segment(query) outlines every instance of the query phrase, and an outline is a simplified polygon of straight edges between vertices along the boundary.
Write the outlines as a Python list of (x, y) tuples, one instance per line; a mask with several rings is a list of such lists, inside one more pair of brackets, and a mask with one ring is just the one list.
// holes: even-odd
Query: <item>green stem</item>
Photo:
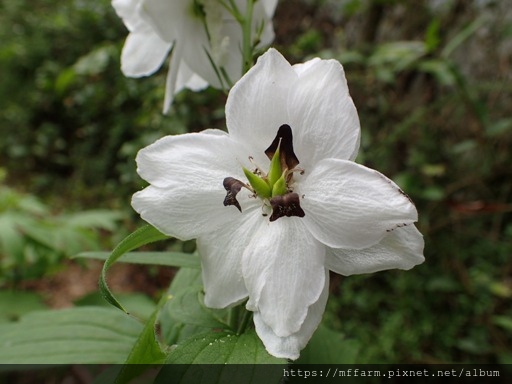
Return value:
[(240, 322), (239, 326), (237, 330), (237, 335), (243, 334), (248, 325), (251, 319), (253, 314), (252, 312), (247, 310), (244, 307), (244, 311), (243, 316)]
[(242, 48), (243, 58), (243, 74), (247, 73), (248, 70), (252, 67), (253, 61), (253, 52), (252, 41), (252, 23), (254, 4), (255, 0), (248, 0), (246, 13), (244, 18), (242, 27), (243, 35), (243, 44)]
[(228, 314), (228, 323), (231, 329), (236, 330), (238, 329), (240, 313), (240, 305), (237, 305), (237, 306), (230, 308)]

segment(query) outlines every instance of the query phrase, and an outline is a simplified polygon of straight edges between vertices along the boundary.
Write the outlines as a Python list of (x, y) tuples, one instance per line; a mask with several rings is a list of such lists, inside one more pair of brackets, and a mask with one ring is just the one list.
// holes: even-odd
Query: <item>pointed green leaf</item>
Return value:
[[(200, 259), (198, 254), (194, 254), (178, 252), (126, 252), (118, 262), (139, 264), (168, 266), (194, 268), (200, 268)], [(75, 258), (83, 258), (105, 260), (112, 254), (108, 252), (82, 252), (72, 257)]]
[(114, 383), (117, 384), (122, 384), (127, 383), (134, 378), (137, 377), (149, 368), (147, 365), (154, 364), (160, 364), (164, 362), (166, 354), (162, 351), (157, 340), (155, 330), (157, 318), (160, 310), (168, 299), (168, 296), (163, 296), (153, 313), (146, 323), (142, 331), (134, 345), (130, 353)]
[[(132, 316), (142, 321), (146, 321), (152, 314), (157, 304), (149, 297), (146, 294), (134, 292), (119, 293), (117, 297), (122, 301), (124, 306)], [(99, 291), (94, 291), (78, 299), (73, 302), (75, 306), (97, 306), (110, 308), (111, 304), (105, 301), (103, 297)]]
[(121, 256), (130, 251), (143, 245), (166, 239), (166, 236), (150, 225), (145, 225), (129, 235), (118, 244), (104, 264), (102, 270), (99, 282), (100, 291), (107, 302), (126, 312), (126, 311), (123, 307), (113, 295), (108, 286), (106, 280), (106, 274), (111, 265), (115, 263)]

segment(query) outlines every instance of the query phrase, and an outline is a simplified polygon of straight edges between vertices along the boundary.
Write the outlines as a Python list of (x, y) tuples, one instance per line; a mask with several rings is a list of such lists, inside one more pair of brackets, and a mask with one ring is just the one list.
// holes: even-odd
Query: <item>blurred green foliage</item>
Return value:
[[(222, 112), (212, 119), (211, 105), (223, 106), (223, 101), (215, 90), (199, 95), (180, 95), (184, 102), (178, 103), (172, 116), (166, 117), (161, 114), (163, 99), (165, 70), (158, 76), (140, 80), (124, 78), (119, 69), (120, 51), (127, 31), (107, 0), (90, 1), (76, 0), (42, 0), (35, 3), (28, 0), (12, 1), (2, 0), (0, 4), (0, 37), (3, 42), (0, 52), (0, 71), (3, 75), (0, 84), (0, 161), (9, 168), (9, 175), (40, 193), (54, 192), (56, 179), (71, 181), (58, 186), (73, 195), (92, 199), (95, 205), (99, 194), (113, 195), (123, 189), (126, 196), (133, 190), (138, 180), (135, 175), (134, 157), (138, 149), (166, 134), (180, 133), (194, 129), (199, 130), (223, 117)], [(28, 174), (28, 180), (18, 180)]]
[[(345, 278), (332, 275), (332, 292), (324, 322), (361, 345), (356, 361), (377, 363), (512, 362), (512, 171), (511, 64), (512, 18), (504, 0), (485, 1), (455, 0), (445, 2), (388, 0), (314, 1), (280, 0), (275, 19), (276, 45), (294, 63), (315, 56), (338, 59), (344, 64), (350, 90), (360, 115), (363, 136), (359, 161), (393, 178), (416, 202), (420, 218), (419, 227), (426, 239), (425, 263), (408, 272), (396, 271)], [(146, 79), (127, 79), (120, 73), (119, 58), (126, 31), (107, 0), (15, 1), (0, 0), (0, 74), (0, 162), (9, 170), (9, 183), (57, 203), (78, 208), (115, 205), (128, 208), (129, 195), (144, 185), (135, 172), (134, 158), (138, 149), (164, 135), (223, 126), (224, 95), (211, 89), (201, 93), (182, 92), (178, 97), (169, 116), (161, 115), (166, 70)], [(18, 204), (17, 213), (37, 226), (42, 224), (30, 217), (39, 214)], [(16, 268), (11, 258), (5, 259), (12, 271)], [(21, 264), (26, 263), (26, 255), (18, 257)]]
[(65, 258), (85, 250), (97, 250), (101, 244), (99, 230), (113, 231), (116, 227), (117, 221), (122, 217), (119, 213), (109, 210), (86, 210), (76, 213), (62, 213), (56, 214), (38, 199), (31, 195), (25, 195), (5, 186), (0, 186), (0, 253), (2, 257), (0, 261), (0, 287), (12, 287), (26, 279), (39, 278), (48, 273), (56, 270)]

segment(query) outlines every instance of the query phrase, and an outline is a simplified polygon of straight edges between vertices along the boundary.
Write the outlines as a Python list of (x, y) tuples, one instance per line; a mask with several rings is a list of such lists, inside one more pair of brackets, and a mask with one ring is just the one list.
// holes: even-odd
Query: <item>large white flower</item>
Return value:
[(275, 356), (296, 359), (320, 322), (328, 296), (329, 270), (345, 275), (367, 273), (392, 268), (409, 269), (423, 261), (423, 238), (413, 224), (417, 219), (417, 211), (410, 200), (395, 183), (378, 172), (353, 162), (359, 148), (360, 132), (358, 115), (349, 93), (343, 69), (337, 61), (314, 59), (303, 64), (291, 66), (276, 50), (270, 49), (230, 91), (226, 107), (228, 134), (219, 130), (165, 137), (139, 152), (137, 157), (138, 173), (151, 185), (133, 196), (132, 205), (144, 219), (168, 235), (183, 239), (197, 238), (202, 261), (206, 305), (217, 308), (227, 307), (249, 298), (245, 307), (254, 312), (255, 329), (269, 352)]
[[(209, 85), (218, 88), (226, 88), (228, 79), (233, 83), (242, 76), (242, 29), (232, 14), (221, 4), (220, 0), (112, 0), (112, 5), (130, 32), (123, 48), (121, 59), (121, 69), (127, 77), (139, 77), (151, 75), (159, 69), (171, 50), (172, 52), (166, 84), (166, 93), (163, 112), (167, 112), (175, 94), (185, 87), (194, 90), (199, 90)], [(253, 18), (253, 38), (259, 38), (258, 47), (270, 44), (274, 36), (271, 20), (278, 0), (260, 0), (255, 3)], [(247, 6), (247, 0), (234, 0), (239, 12), (243, 14)]]

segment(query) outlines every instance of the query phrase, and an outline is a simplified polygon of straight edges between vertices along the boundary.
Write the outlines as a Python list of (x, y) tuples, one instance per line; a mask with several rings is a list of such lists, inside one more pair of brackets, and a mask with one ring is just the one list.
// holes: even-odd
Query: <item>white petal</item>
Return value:
[(267, 17), (270, 19), (273, 17), (277, 4), (278, 1), (276, 0), (263, 0), (259, 3), (261, 3), (265, 11)]
[(211, 129), (197, 133), (192, 133), (173, 136), (166, 136), (139, 151), (136, 158), (137, 166), (137, 171), (142, 178), (155, 186), (162, 187), (178, 184), (188, 185), (194, 189), (216, 190), (219, 185), (223, 190), (222, 181), (227, 176), (242, 177), (243, 173), (238, 163), (237, 154), (239, 147), (225, 132)]
[(172, 42), (179, 38), (183, 39), (186, 37), (180, 34), (184, 24), (188, 22), (192, 15), (191, 11), (192, 5), (190, 0), (174, 0), (170, 1), (166, 0), (142, 0), (141, 15), (144, 19), (160, 36), (164, 41)]
[[(242, 178), (242, 172), (236, 159), (236, 147), (226, 134), (217, 130), (206, 131), (206, 132), (164, 137), (153, 144), (141, 150), (137, 156), (138, 172), (146, 180), (153, 184), (133, 196), (132, 207), (146, 220), (165, 234), (183, 239), (191, 239), (215, 230), (230, 222), (240, 219), (241, 213), (233, 206), (224, 207), (223, 203), (226, 192), (223, 186), (224, 177)], [(242, 191), (237, 197), (244, 210), (248, 208), (247, 204), (257, 204), (255, 199), (241, 200), (247, 195)]]
[(259, 222), (264, 220), (259, 209), (255, 209), (250, 212), (245, 213), (242, 220), (237, 220), (214, 232), (209, 233), (198, 238), (197, 243), (202, 262), (202, 272), (205, 291), (205, 304), (212, 308), (224, 308), (245, 298), (248, 294), (242, 274), (242, 256), (250, 241), (255, 229)]
[(202, 90), (208, 86), (208, 83), (198, 75), (191, 70), (186, 64), (187, 63), (181, 61), (177, 76), (175, 94), (184, 88), (192, 89), (190, 90), (194, 91), (198, 91)]
[(259, 1), (255, 3), (252, 26), (253, 30), (253, 34), (261, 28), (261, 25), (263, 25), (263, 29), (261, 34), (259, 43), (257, 45), (258, 48), (264, 48), (269, 46), (274, 39), (275, 36), (273, 28), (272, 19), (275, 9), (277, 5), (277, 0), (266, 0), (264, 1)]
[(180, 65), (182, 62), (182, 46), (179, 42), (174, 44), (169, 64), (168, 72), (166, 78), (165, 94), (164, 99), (163, 113), (167, 114), (174, 99), (174, 95), (177, 93), (176, 86)]
[(279, 52), (274, 49), (269, 49), (266, 53), (259, 57), (257, 63), (235, 85), (230, 91), (226, 104), (226, 118), (227, 126), (231, 136), (239, 142), (250, 143), (254, 151), (252, 155), (258, 163), (263, 162), (266, 157), (263, 152), (271, 143), (275, 137), (278, 129), (281, 125), (289, 123), (287, 107), (287, 98), (290, 87), (298, 77), (289, 64)]
[(299, 217), (283, 217), (274, 222), (265, 221), (252, 236), (251, 240), (243, 255), (243, 274), (249, 294), (249, 300), (246, 305), (249, 310), (259, 312), (263, 320), (273, 331), (278, 336), (285, 337), (298, 332), (307, 315), (308, 307), (318, 300), (325, 283), (325, 247), (311, 236), (307, 231)]
[(357, 154), (360, 140), (360, 127), (357, 111), (350, 96), (343, 68), (340, 63), (334, 60), (324, 60), (314, 59), (307, 62), (293, 67), (300, 78), (291, 87), (288, 105), (290, 120), (289, 124), (294, 132), (294, 138), (295, 151), (301, 163), (301, 167), (307, 169), (323, 158), (336, 158), (353, 160)]
[(128, 30), (131, 31), (137, 30), (146, 25), (146, 24), (142, 19), (139, 12), (141, 0), (112, 0), (112, 5), (114, 9), (117, 14), (123, 21)]
[(130, 33), (127, 38), (123, 47), (121, 58), (121, 69), (124, 75), (130, 77), (139, 77), (151, 75), (159, 69), (167, 56), (172, 45), (161, 40), (154, 32), (147, 30), (144, 31)]
[(317, 302), (311, 305), (308, 310), (307, 316), (301, 326), (299, 331), (286, 337), (280, 337), (275, 334), (270, 326), (265, 323), (259, 311), (254, 313), (254, 321), (257, 334), (263, 342), (268, 352), (275, 357), (291, 359), (294, 360), (298, 358), (301, 350), (305, 347), (320, 323), (323, 315), (328, 297), (329, 289), (329, 277), (326, 272), (325, 283), (322, 293)]
[(295, 152), (303, 168), (309, 169), (321, 159), (330, 157), (346, 159), (353, 159), (357, 154), (360, 137), (359, 119), (354, 105), (348, 93), (348, 89), (342, 66), (334, 60), (326, 60), (314, 59), (302, 65), (292, 67), (276, 49), (270, 49), (259, 58), (255, 66), (234, 86), (229, 95), (226, 106), (226, 119), (229, 132), (240, 142), (252, 143), (254, 151), (263, 152), (270, 144), (275, 137), (278, 128), (283, 124), (290, 124), (294, 137)]
[(395, 183), (376, 171), (350, 161), (333, 159), (325, 159), (318, 163), (314, 169), (300, 181), (299, 193), (303, 198), (300, 203), (305, 213), (304, 222), (313, 235), (321, 242), (333, 248), (341, 248), (360, 249), (369, 247), (379, 242), (389, 231), (405, 224), (410, 224), (417, 220), (417, 210), (410, 200), (399, 188)]
[(413, 224), (403, 227), (397, 228), (389, 233), (377, 244), (371, 247), (359, 250), (339, 249), (329, 249), (326, 265), (330, 270), (346, 276), (354, 274), (371, 273), (384, 270), (397, 268), (407, 270), (423, 262), (424, 258), (423, 254), (424, 242), (422, 235)]

